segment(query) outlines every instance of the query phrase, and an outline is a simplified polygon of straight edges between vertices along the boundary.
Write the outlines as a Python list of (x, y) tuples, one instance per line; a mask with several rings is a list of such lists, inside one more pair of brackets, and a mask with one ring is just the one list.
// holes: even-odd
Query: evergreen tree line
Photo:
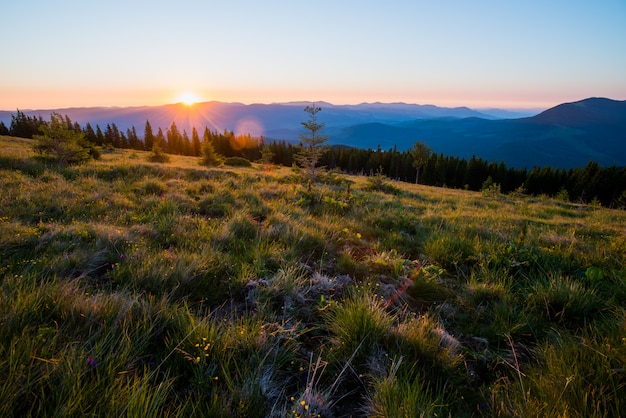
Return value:
[[(502, 162), (496, 163), (474, 156), (468, 159), (431, 153), (421, 170), (419, 179), (421, 184), (478, 191), (495, 184), (502, 193), (518, 192), (530, 195), (547, 195), (565, 200), (584, 203), (597, 202), (606, 207), (617, 207), (626, 208), (626, 167), (601, 167), (597, 162), (590, 162), (583, 168), (562, 169), (549, 167), (517, 168), (509, 168)], [(399, 152), (396, 148), (386, 151), (378, 150), (334, 147), (324, 157), (321, 162), (331, 168), (335, 167), (352, 174), (372, 175), (380, 171), (386, 176), (399, 181), (414, 182), (416, 174), (411, 153), (407, 151)]]
[[(596, 202), (606, 207), (626, 208), (626, 167), (603, 167), (592, 161), (582, 168), (562, 169), (549, 167), (511, 168), (502, 163), (491, 162), (475, 156), (468, 159), (431, 153), (421, 169), (419, 179), (421, 184), (478, 191), (489, 185), (496, 185), (502, 193), (519, 192), (531, 195), (541, 195), (556, 196), (564, 200), (587, 203)], [(174, 121), (164, 133), (160, 127), (155, 133), (149, 121), (146, 121), (142, 139), (138, 135), (134, 126), (122, 133), (114, 123), (107, 124), (104, 130), (89, 123), (82, 127), (65, 116), (65, 124), (78, 132), (83, 132), (86, 140), (99, 146), (143, 150), (151, 150), (156, 146), (165, 153), (178, 155), (201, 156), (202, 143), (207, 141), (212, 144), (215, 152), (225, 157), (241, 157), (255, 162), (262, 157), (262, 149), (269, 149), (273, 164), (292, 166), (299, 151), (299, 147), (285, 141), (269, 141), (246, 134), (235, 135), (232, 131), (216, 132), (205, 127), (201, 137), (194, 126), (190, 136), (184, 129), (181, 133)], [(410, 151), (398, 151), (396, 147), (385, 151), (379, 147), (375, 150), (336, 146), (328, 148), (319, 160), (321, 165), (352, 174), (372, 175), (379, 173), (397, 181), (414, 182), (416, 173)], [(0, 134), (31, 138), (40, 132), (40, 126), (48, 123), (40, 117), (28, 116), (19, 110), (12, 117), (10, 128), (0, 122)]]
[[(205, 128), (201, 139), (195, 127), (192, 129), (191, 136), (185, 130), (181, 132), (174, 121), (164, 133), (160, 127), (155, 133), (149, 121), (146, 121), (142, 139), (139, 137), (134, 126), (124, 132), (117, 127), (115, 123), (107, 124), (104, 130), (98, 125), (94, 127), (88, 122), (83, 128), (76, 122), (72, 122), (69, 116), (65, 115), (64, 120), (66, 128), (79, 132), (83, 132), (86, 140), (98, 146), (106, 148), (110, 147), (114, 148), (142, 150), (151, 151), (155, 144), (168, 154), (193, 156), (200, 156), (202, 141), (211, 141), (216, 152), (226, 157), (242, 157), (252, 161), (258, 160), (261, 156), (260, 149), (264, 142), (264, 138), (254, 138), (250, 134), (242, 135), (236, 135), (231, 131), (225, 130), (222, 134)], [(40, 126), (50, 124), (39, 116), (29, 116), (18, 110), (12, 117), (10, 128), (0, 121), (0, 135), (8, 135), (26, 138), (32, 138), (40, 133)]]

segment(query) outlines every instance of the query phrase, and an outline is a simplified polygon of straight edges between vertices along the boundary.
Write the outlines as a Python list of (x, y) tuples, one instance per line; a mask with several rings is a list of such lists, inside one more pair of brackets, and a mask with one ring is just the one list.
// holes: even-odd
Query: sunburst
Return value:
[(200, 101), (200, 97), (196, 94), (191, 92), (186, 92), (181, 94), (178, 98), (178, 102), (183, 104), (187, 106), (192, 106)]

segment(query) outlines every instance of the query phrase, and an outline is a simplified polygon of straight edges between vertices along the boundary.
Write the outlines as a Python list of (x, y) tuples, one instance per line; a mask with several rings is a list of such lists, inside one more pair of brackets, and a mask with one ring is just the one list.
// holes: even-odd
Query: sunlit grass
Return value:
[(262, 166), (206, 168), (191, 157), (171, 156), (169, 163), (149, 163), (144, 152), (116, 150), (87, 165), (66, 168), (35, 160), (28, 140), (0, 137), (0, 173), (0, 415), (9, 416), (393, 416), (619, 416), (625, 396), (626, 305), (626, 216), (625, 212), (519, 195), (483, 194), (331, 173), (310, 186), (288, 167), (265, 171)]

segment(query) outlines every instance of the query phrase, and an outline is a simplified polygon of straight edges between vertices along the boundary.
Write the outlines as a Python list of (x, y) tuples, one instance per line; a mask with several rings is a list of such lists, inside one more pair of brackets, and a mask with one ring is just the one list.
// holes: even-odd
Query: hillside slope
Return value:
[(291, 169), (253, 164), (251, 168), (203, 167), (196, 157), (173, 156), (168, 163), (149, 163), (149, 151), (118, 150), (104, 153), (99, 160), (76, 166), (53, 165), (34, 155), (31, 140), (0, 135), (0, 417), (75, 416), (343, 417), (398, 416), (399, 411), (422, 416), (565, 416), (576, 410), (589, 417), (622, 416), (626, 382), (622, 369), (626, 361), (626, 244), (624, 211), (514, 194), (480, 193), (335, 174), (313, 185)]

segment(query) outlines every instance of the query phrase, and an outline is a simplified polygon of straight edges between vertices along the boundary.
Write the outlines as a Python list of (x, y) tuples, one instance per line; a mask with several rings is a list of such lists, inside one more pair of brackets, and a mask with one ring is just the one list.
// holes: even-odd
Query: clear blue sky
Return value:
[(177, 102), (185, 91), (196, 95), (196, 99), (266, 103), (299, 100), (322, 100), (337, 104), (381, 101), (476, 107), (541, 108), (594, 96), (626, 100), (626, 0), (467, 0), (357, 1), (347, 0), (287, 1), (99, 0), (19, 0), (2, 4), (0, 35), (4, 45), (0, 50), (0, 110), (39, 109), (79, 106), (156, 105)]

